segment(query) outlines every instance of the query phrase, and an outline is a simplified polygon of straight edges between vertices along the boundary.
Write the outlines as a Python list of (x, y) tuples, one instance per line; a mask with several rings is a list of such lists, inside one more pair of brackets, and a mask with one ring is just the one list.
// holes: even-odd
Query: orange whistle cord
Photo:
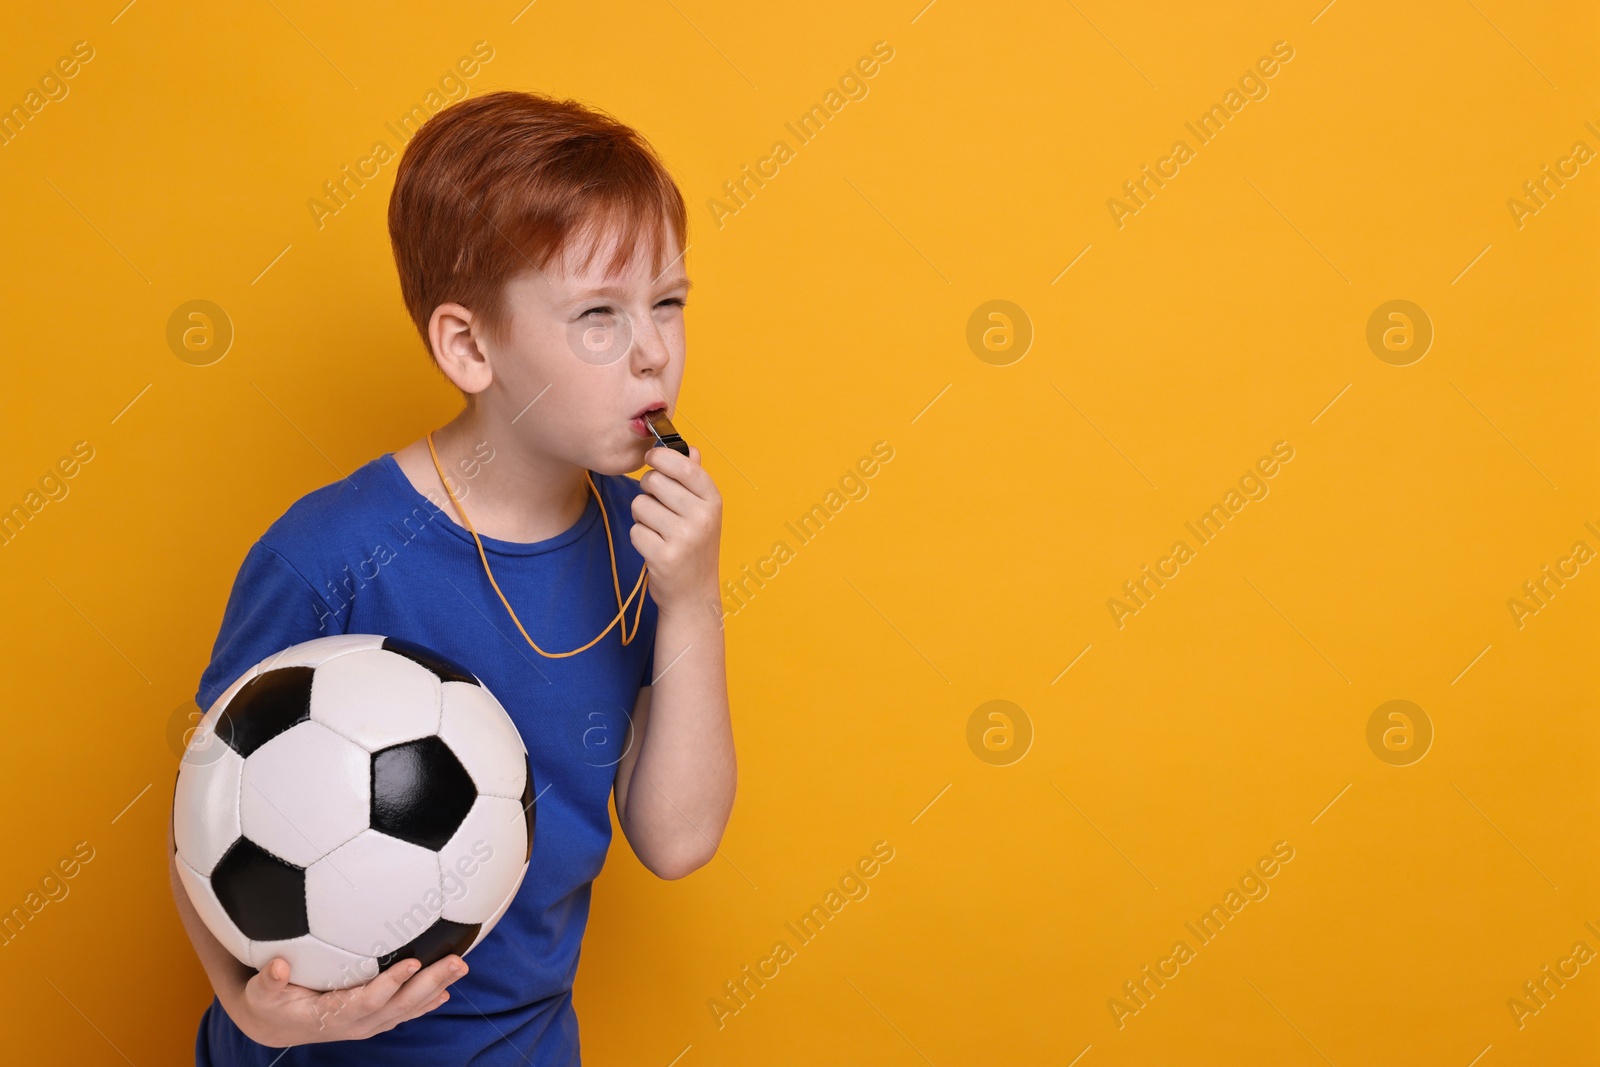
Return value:
[[(547, 658), (565, 658), (581, 653), (594, 645), (620, 623), (622, 645), (627, 646), (637, 634), (644, 601), (644, 595), (648, 588), (648, 563), (642, 565), (640, 576), (626, 601), (622, 599), (614, 544), (604, 501), (586, 469), (585, 478), (599, 505), (605, 527), (611, 563), (611, 569), (619, 612), (602, 632), (585, 645), (567, 652), (548, 652), (540, 648), (527, 633), (493, 576), (481, 541), (443, 472), (429, 431), (426, 438), (436, 471), (462, 520), (472, 534), (491, 584), (522, 635), (536, 652)], [(627, 604), (631, 603), (636, 595), (639, 599), (636, 607), (632, 634), (628, 629), (625, 619)]]

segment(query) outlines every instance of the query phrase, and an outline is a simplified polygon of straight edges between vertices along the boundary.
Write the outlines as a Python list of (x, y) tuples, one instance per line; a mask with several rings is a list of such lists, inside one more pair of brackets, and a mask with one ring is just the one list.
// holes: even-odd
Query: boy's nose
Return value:
[(666, 366), (670, 359), (670, 353), (660, 332), (652, 319), (646, 318), (644, 322), (636, 325), (633, 345), (631, 353), (636, 367), (642, 369), (658, 370)]

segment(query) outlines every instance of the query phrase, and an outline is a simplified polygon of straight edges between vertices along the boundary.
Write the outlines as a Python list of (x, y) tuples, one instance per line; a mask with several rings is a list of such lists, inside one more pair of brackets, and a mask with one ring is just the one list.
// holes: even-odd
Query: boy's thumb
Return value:
[(286, 985), (289, 977), (290, 967), (287, 961), (281, 957), (274, 957), (262, 971), (261, 973), (267, 985), (277, 988)]

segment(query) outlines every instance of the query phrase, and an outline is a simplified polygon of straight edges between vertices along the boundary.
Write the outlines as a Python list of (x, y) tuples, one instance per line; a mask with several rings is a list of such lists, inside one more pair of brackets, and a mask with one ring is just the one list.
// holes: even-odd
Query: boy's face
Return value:
[[(689, 286), (681, 255), (652, 272), (649, 244), (641, 244), (618, 275), (604, 274), (618, 238), (608, 234), (582, 270), (577, 269), (591, 242), (577, 238), (541, 272), (529, 269), (506, 283), (510, 338), (501, 346), (479, 338), (492, 371), (492, 382), (477, 398), (495, 424), (526, 448), (605, 474), (624, 474), (641, 468), (655, 438), (639, 416), (644, 410), (661, 409), (673, 415), (685, 362), (684, 308)], [(666, 236), (669, 251), (680, 247), (669, 225)]]

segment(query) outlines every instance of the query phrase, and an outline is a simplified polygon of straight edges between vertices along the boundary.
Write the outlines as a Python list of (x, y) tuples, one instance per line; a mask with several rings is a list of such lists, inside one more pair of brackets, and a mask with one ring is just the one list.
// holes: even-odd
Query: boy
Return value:
[(428, 965), (404, 958), (362, 986), (322, 994), (297, 985), (283, 957), (242, 965), (208, 932), (171, 869), (179, 913), (216, 993), (196, 1036), (197, 1065), (578, 1065), (579, 1040), (571, 993), (591, 892), (611, 839), (608, 796), (634, 853), (660, 878), (682, 878), (712, 858), (734, 803), (735, 761), (726, 691), (718, 575), (721, 500), (698, 455), (656, 446), (643, 412), (671, 414), (683, 375), (686, 213), (680, 192), (651, 148), (632, 129), (578, 104), (515, 91), (464, 100), (431, 118), (404, 150), (389, 208), (389, 228), (405, 303), (439, 370), (464, 393), (465, 409), (443, 428), (299, 499), (247, 552), (195, 701), (204, 710), (252, 664), (294, 643), (336, 633), (370, 633), (413, 640), (469, 667), (503, 703), (525, 739), (538, 792), (532, 864), (521, 888), (468, 967), (454, 954)]

